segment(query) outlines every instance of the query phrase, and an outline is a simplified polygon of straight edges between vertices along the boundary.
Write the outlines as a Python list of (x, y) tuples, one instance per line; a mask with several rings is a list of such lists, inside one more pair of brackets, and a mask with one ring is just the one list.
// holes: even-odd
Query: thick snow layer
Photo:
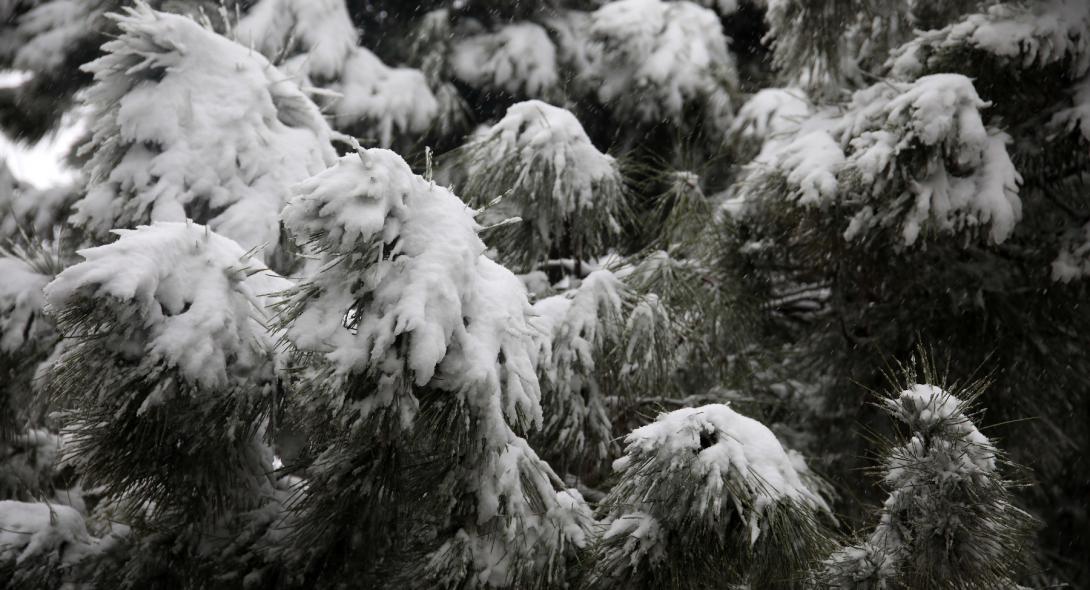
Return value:
[(939, 74), (923, 77), (909, 85), (890, 90), (877, 86), (856, 93), (850, 108), (857, 116), (849, 118), (842, 132), (852, 139), (848, 166), (866, 182), (881, 188), (883, 179), (904, 172), (893, 163), (899, 152), (918, 145), (931, 150), (928, 167), (921, 171), (907, 171), (915, 203), (902, 222), (902, 235), (907, 246), (915, 242), (925, 222), (933, 222), (943, 231), (955, 231), (964, 227), (989, 225), (991, 240), (997, 243), (1006, 240), (1021, 217), (1021, 201), (1018, 196), (1019, 176), (1006, 150), (1007, 135), (985, 128), (979, 111), (988, 104), (979, 98), (969, 78), (956, 74)]
[(556, 49), (545, 30), (539, 25), (532, 23), (515, 23), (503, 27), (494, 32), (480, 34), (461, 40), (454, 45), (450, 57), (450, 66), (456, 77), (474, 87), (483, 89), (496, 88), (516, 96), (540, 96), (551, 91), (558, 81)]
[(792, 459), (771, 431), (761, 423), (738, 413), (724, 404), (712, 404), (697, 408), (686, 408), (659, 415), (654, 422), (635, 430), (625, 438), (625, 456), (614, 462), (614, 469), (622, 474), (645, 457), (654, 457), (656, 464), (667, 470), (685, 469), (705, 482), (699, 494), (699, 510), (707, 509), (710, 515), (717, 514), (723, 502), (737, 502), (726, 489), (731, 479), (752, 495), (753, 513), (744, 516), (750, 521), (751, 542), (755, 542), (760, 530), (760, 521), (766, 510), (785, 500), (828, 511), (825, 501), (803, 483)]
[(261, 0), (251, 7), (237, 25), (234, 31), (234, 38), (241, 44), (255, 49), (268, 57), (304, 55), (303, 65), (307, 75), (313, 78), (329, 79), (338, 77), (342, 74), (351, 55), (355, 51), (358, 35), (343, 0)]
[(732, 137), (756, 141), (762, 144), (797, 128), (801, 122), (811, 115), (814, 109), (804, 91), (797, 88), (767, 88), (759, 91), (747, 100), (736, 113), (730, 132)]
[(47, 309), (55, 314), (85, 296), (114, 311), (119, 321), (126, 321), (134, 332), (123, 334), (117, 341), (104, 339), (101, 346), (115, 346), (129, 351), (133, 345), (143, 348), (134, 352), (144, 363), (164, 362), (191, 383), (210, 388), (228, 386), (232, 375), (250, 376), (249, 372), (265, 363), (274, 343), (264, 328), (263, 304), (257, 297), (270, 283), (260, 276), (264, 267), (249, 260), (240, 245), (197, 224), (160, 222), (133, 230), (114, 230), (120, 238), (113, 243), (79, 251), (85, 260), (66, 269), (45, 288)]
[(614, 274), (606, 270), (598, 270), (589, 274), (576, 289), (540, 300), (532, 306), (536, 316), (530, 321), (538, 331), (538, 355), (535, 362), (541, 382), (545, 424), (542, 432), (551, 449), (559, 449), (564, 460), (576, 464), (580, 462), (595, 463), (606, 460), (611, 436), (611, 425), (600, 392), (595, 357), (619, 341), (622, 324), (624, 286)]
[(660, 0), (619, 0), (606, 4), (591, 14), (591, 38), (600, 45), (601, 57), (596, 74), (600, 82), (597, 93), (600, 102), (624, 109), (645, 122), (656, 123), (663, 120), (684, 121), (687, 108), (695, 105), (702, 109), (705, 123), (724, 133), (730, 124), (731, 104), (728, 89), (737, 85), (733, 57), (727, 49), (728, 40), (723, 33), (719, 18), (713, 11), (687, 1), (667, 2)]
[[(288, 330), (288, 336), (300, 349), (322, 351), (342, 375), (376, 371), (393, 381), (406, 371), (418, 386), (435, 380), (442, 388), (467, 394), (472, 401), (476, 391), (487, 392), (476, 401), (489, 405), (492, 388), (504, 390), (503, 412), (512, 420), (518, 412), (539, 423), (538, 389), (531, 362), (530, 329), (525, 320), (530, 310), (522, 284), (513, 274), (486, 258), (472, 210), (448, 190), (415, 175), (398, 155), (386, 150), (372, 149), (341, 158), (334, 167), (296, 186), (297, 195), (282, 212), (285, 225), (301, 245), (311, 239), (326, 263), (303, 281), (320, 289)], [(345, 312), (351, 309), (353, 330), (344, 330)], [(495, 360), (502, 355), (506, 359), (501, 368)], [(355, 305), (364, 298), (367, 305)]]
[[(287, 321), (286, 336), (298, 349), (319, 354), (333, 365), (337, 379), (370, 379), (377, 390), (351, 409), (362, 415), (405, 399), (408, 382), (461, 396), (467, 403), (473, 431), (483, 446), (476, 463), (463, 465), (475, 502), (474, 521), (466, 523), (430, 557), (429, 567), (440, 570), (454, 558), (469, 564), (478, 580), (499, 584), (510, 580), (519, 564), (535, 555), (558, 555), (568, 544), (584, 544), (590, 520), (587, 507), (576, 494), (557, 494), (552, 484), (559, 479), (511, 427), (526, 429), (542, 423), (539, 388), (533, 365), (536, 346), (525, 289), (515, 275), (486, 257), (473, 211), (449, 190), (416, 175), (397, 154), (383, 149), (358, 150), (295, 188), (297, 195), (282, 212), (286, 228), (319, 262), (287, 298), (299, 311)], [(411, 428), (415, 416), (401, 408), (402, 425)], [(344, 404), (343, 392), (333, 383), (329, 394)]]
[(0, 564), (12, 558), (19, 564), (29, 558), (53, 552), (57, 552), (63, 563), (72, 563), (78, 560), (91, 545), (91, 538), (86, 528), (83, 517), (74, 509), (68, 506), (42, 503), (29, 503), (13, 501), (0, 501)]
[(1072, 73), (1082, 77), (1090, 68), (1090, 3), (1083, 0), (1045, 0), (1031, 3), (1007, 2), (990, 6), (986, 12), (967, 15), (958, 22), (937, 30), (924, 32), (894, 52), (889, 62), (893, 75), (903, 79), (912, 79), (939, 66), (946, 53), (952, 53), (962, 48), (979, 50), (1013, 62), (1023, 68), (1038, 68), (1060, 62), (1069, 62)]
[[(575, 116), (567, 110), (536, 100), (531, 100), (512, 105), (501, 120), (471, 142), (466, 148), (477, 152), (465, 172), (470, 175), (481, 174), (498, 163), (515, 161), (520, 173), (513, 186), (507, 187), (517, 193), (538, 196), (535, 186), (542, 181), (551, 181), (549, 195), (553, 202), (551, 207), (567, 217), (581, 209), (597, 208), (603, 210), (613, 209), (618, 204), (599, 201), (616, 195), (616, 191), (598, 191), (603, 184), (620, 184), (621, 178), (615, 158), (597, 150)], [(556, 229), (542, 226), (539, 233), (546, 236)], [(541, 219), (542, 224), (555, 220)]]
[(887, 406), (893, 415), (909, 426), (915, 434), (903, 451), (893, 453), (885, 481), (895, 488), (914, 488), (922, 486), (920, 474), (929, 475), (928, 471), (920, 471), (919, 461), (935, 452), (926, 450), (926, 445), (941, 446), (938, 440), (925, 441), (925, 435), (933, 439), (936, 432), (950, 443), (965, 448), (951, 454), (954, 460), (942, 462), (945, 475), (955, 478), (977, 477), (994, 473), (996, 469), (996, 450), (988, 438), (982, 434), (964, 413), (964, 404), (960, 399), (936, 386), (924, 384), (915, 384), (900, 393), (898, 397), (886, 401)]
[(440, 113), (440, 104), (431, 90), (423, 73), (417, 69), (389, 67), (367, 49), (361, 47), (353, 49), (344, 66), (340, 80), (329, 85), (329, 89), (342, 95), (331, 102), (332, 116), (339, 127), (360, 124), (378, 136), (372, 139), (385, 147), (391, 146), (395, 134), (419, 134), (427, 131)]
[(183, 221), (190, 217), (249, 248), (270, 254), (279, 243), (278, 213), (287, 199), (289, 186), (323, 169), (334, 158), (329, 129), (315, 105), (261, 55), (208, 30), (186, 17), (158, 12), (140, 4), (115, 17), (122, 34), (104, 45), (106, 55), (84, 67), (96, 80), (83, 96), (91, 111), (92, 138), (82, 151), (92, 154), (86, 169), (90, 177), (87, 195), (76, 203), (72, 221), (103, 237), (109, 229), (130, 227), (151, 221)]
[(23, 260), (10, 256), (0, 256), (0, 352), (14, 353), (30, 342), (33, 342), (43, 329), (49, 329), (47, 322), (41, 317), (44, 304), (43, 288), (52, 278), (41, 273), (33, 268)]
[[(905, 245), (913, 245), (927, 226), (949, 234), (977, 227), (986, 229), (988, 238), (998, 244), (1010, 236), (1023, 211), (1018, 193), (1021, 180), (1006, 149), (1007, 135), (984, 125), (979, 111), (989, 105), (979, 98), (969, 78), (955, 74), (928, 75), (910, 83), (884, 82), (856, 92), (846, 110), (823, 109), (793, 129), (788, 128), (781, 138), (766, 142), (762, 152), (750, 167), (749, 181), (759, 181), (769, 174), (780, 175), (785, 180), (792, 199), (801, 204), (822, 204), (834, 201), (848, 201), (859, 208), (843, 234), (849, 241), (863, 236), (876, 227), (897, 227)], [(760, 182), (746, 182), (741, 192), (746, 199), (757, 199), (763, 188)], [(750, 186), (756, 186), (758, 194), (749, 195)]]
[(774, 165), (787, 171), (787, 182), (795, 191), (794, 195), (799, 205), (811, 205), (824, 204), (833, 200), (838, 192), (837, 175), (844, 166), (845, 156), (839, 144), (824, 130), (816, 130), (800, 136), (773, 152), (770, 159), (774, 157)]

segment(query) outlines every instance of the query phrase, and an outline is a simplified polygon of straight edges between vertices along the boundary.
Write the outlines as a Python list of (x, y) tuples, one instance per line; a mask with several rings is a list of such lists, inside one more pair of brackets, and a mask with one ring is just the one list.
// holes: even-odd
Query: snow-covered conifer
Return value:
[(450, 64), (454, 74), (458, 79), (479, 89), (504, 91), (513, 96), (545, 98), (551, 95), (559, 81), (557, 67), (556, 48), (543, 27), (534, 23), (517, 23), (503, 27), (494, 32), (486, 32), (460, 40), (453, 46)]
[(988, 105), (978, 96), (970, 80), (957, 74), (928, 75), (910, 84), (881, 83), (857, 92), (843, 113), (827, 112), (794, 129), (789, 139), (780, 139), (764, 148), (739, 194), (760, 208), (760, 200), (775, 187), (800, 206), (824, 207), (837, 202), (853, 215), (842, 230), (847, 240), (864, 239), (875, 229), (893, 230), (907, 247), (913, 245), (923, 233), (951, 233), (986, 230), (987, 239), (996, 243), (1006, 240), (1021, 217), (1022, 205), (1017, 193), (1021, 178), (1015, 169), (1006, 148), (1009, 137), (1001, 131), (984, 125), (979, 111)]
[(210, 522), (233, 511), (258, 505), (267, 486), (268, 460), (260, 437), (272, 407), (276, 385), (271, 337), (264, 327), (264, 315), (257, 291), (266, 282), (250, 276), (266, 271), (233, 242), (196, 224), (162, 222), (132, 230), (115, 230), (120, 239), (110, 244), (79, 251), (84, 260), (61, 273), (45, 288), (47, 308), (68, 343), (50, 373), (46, 388), (55, 409), (63, 411), (69, 443), (66, 449), (91, 485), (98, 485), (131, 514), (190, 523)]
[(256, 250), (269, 263), (280, 247), (278, 213), (287, 199), (289, 186), (321, 170), (334, 158), (329, 128), (314, 105), (297, 87), (261, 55), (204, 28), (188, 17), (158, 12), (141, 2), (121, 15), (113, 15), (122, 34), (104, 45), (106, 55), (83, 67), (96, 78), (83, 99), (90, 108), (92, 140), (82, 149), (91, 156), (86, 169), (91, 180), (86, 195), (76, 203), (72, 221), (102, 240), (112, 228), (126, 228), (154, 221), (195, 221), (239, 242), (244, 248)]
[(620, 479), (598, 507), (606, 527), (595, 547), (587, 581), (591, 588), (721, 587), (733, 584), (748, 584), (758, 588), (786, 586), (802, 581), (810, 559), (823, 549), (822, 517), (829, 510), (825, 500), (803, 482), (793, 460), (766, 426), (723, 405), (717, 404), (660, 414), (654, 422), (633, 431), (625, 439), (625, 455), (613, 463)]
[(500, 587), (559, 584), (564, 580), (566, 559), (584, 543), (590, 513), (576, 491), (557, 491), (558, 478), (519, 435), (541, 425), (539, 390), (532, 362), (535, 353), (529, 303), (519, 279), (485, 256), (472, 210), (448, 190), (415, 175), (397, 154), (374, 148), (346, 156), (329, 169), (297, 186), (297, 195), (282, 212), (286, 228), (319, 262), (280, 303), (286, 337), (306, 364), (307, 383), (299, 394), (311, 401), (310, 417), (334, 431), (311, 442), (315, 456), (307, 471), (308, 483), (296, 506), (299, 547), (315, 580), (327, 580), (348, 569), (367, 579), (383, 572), (391, 579), (442, 587)]
[(557, 470), (576, 474), (596, 471), (607, 461), (613, 437), (603, 389), (609, 384), (600, 382), (607, 373), (607, 354), (621, 345), (626, 288), (614, 274), (603, 269), (589, 274), (576, 289), (534, 302), (534, 327), (540, 330), (541, 344), (537, 366), (541, 385), (544, 426), (531, 440)]
[(0, 573), (5, 589), (62, 587), (65, 581), (72, 582), (64, 575), (93, 548), (93, 541), (86, 528), (83, 517), (77, 510), (67, 506), (6, 500), (0, 502)]
[(910, 384), (896, 396), (884, 400), (883, 408), (907, 428), (907, 433), (887, 448), (882, 466), (883, 482), (890, 492), (874, 531), (860, 542), (837, 550), (824, 564), (821, 580), (832, 587), (850, 589), (918, 587), (985, 588), (1015, 588), (1020, 569), (1026, 565), (1028, 536), (1035, 519), (1013, 504), (1012, 485), (999, 471), (1004, 461), (992, 442), (976, 428), (968, 413), (969, 406), (981, 392), (981, 384), (970, 387), (964, 400), (934, 385)]
[(345, 0), (261, 0), (240, 20), (234, 32), (236, 40), (244, 45), (251, 44), (269, 58), (284, 61), (282, 68), (290, 75), (301, 78), (300, 83), (321, 88), (318, 99), (326, 108), (334, 128), (363, 135), (368, 141), (387, 148), (402, 138), (420, 136), (436, 122), (440, 106), (422, 71), (413, 68), (391, 67), (371, 51), (358, 43), (359, 34), (351, 20)]
[(717, 15), (712, 11), (688, 1), (666, 2), (659, 0), (620, 0), (603, 6), (591, 14), (590, 34), (600, 53), (595, 73), (598, 100), (620, 114), (650, 125), (666, 121), (680, 128), (702, 128), (706, 137), (717, 138), (729, 128), (732, 112), (731, 92), (737, 85), (734, 61)]
[[(490, 230), (487, 236), (499, 252), (500, 258), (525, 272), (552, 258), (572, 258), (583, 261), (605, 254), (613, 236), (619, 234), (626, 209), (624, 182), (615, 159), (597, 150), (574, 115), (563, 109), (536, 100), (518, 103), (509, 108), (503, 119), (471, 140), (458, 151), (457, 163), (464, 178), (459, 190), (469, 203), (477, 207), (486, 207), (498, 198), (500, 202), (486, 209), (483, 220), (487, 224), (506, 224)], [(515, 216), (521, 220), (513, 223), (508, 221)]]

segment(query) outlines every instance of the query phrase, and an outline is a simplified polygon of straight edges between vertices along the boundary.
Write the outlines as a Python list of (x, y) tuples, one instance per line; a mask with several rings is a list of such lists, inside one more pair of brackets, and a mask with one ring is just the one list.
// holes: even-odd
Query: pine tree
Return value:
[(612, 465), (621, 477), (598, 508), (608, 529), (600, 536), (588, 574), (588, 588), (726, 588), (745, 583), (761, 587), (787, 587), (802, 582), (811, 558), (820, 553), (823, 540), (822, 517), (829, 509), (824, 499), (804, 482), (805, 462), (797, 464), (766, 426), (723, 405), (710, 405), (660, 414), (655, 421), (627, 435), (625, 454)]
[(861, 542), (839, 549), (825, 562), (824, 581), (833, 588), (945, 587), (958, 588), (1016, 588), (1015, 579), (1029, 557), (1026, 547), (1034, 518), (1012, 504), (1013, 485), (998, 471), (1004, 461), (992, 442), (974, 426), (968, 414), (969, 406), (983, 391), (984, 383), (977, 383), (960, 392), (964, 400), (933, 385), (912, 384), (897, 395), (883, 400), (883, 409), (906, 426), (909, 434), (890, 444), (883, 461), (883, 481), (890, 491), (874, 531)]
[[(1005, 1), (769, 0), (254, 0), (30, 0), (0, 2), (0, 68), (20, 69), (0, 91), (0, 130), (25, 142), (75, 120), (89, 132), (68, 163), (80, 171), (70, 185), (39, 189), (0, 171), (0, 587), (198, 588), (429, 587), (990, 587), (1085, 584), (1087, 408), (1086, 311), (1090, 216), (1086, 204), (1090, 11), (1082, 0)], [(872, 404), (867, 391), (886, 386), (886, 367), (910, 362), (921, 341), (949, 358), (948, 379), (906, 377), (890, 400)], [(881, 454), (881, 487), (865, 476), (873, 453)]]
[(533, 362), (534, 350), (525, 290), (513, 274), (486, 257), (471, 210), (451, 192), (417, 175), (392, 151), (362, 149), (297, 187), (299, 192), (283, 212), (285, 225), (299, 244), (315, 255), (318, 263), (280, 302), (285, 337), (299, 353), (311, 431), (335, 425), (312, 443), (315, 455), (305, 491), (296, 506), (300, 548), (308, 554), (306, 566), (320, 584), (342, 579), (345, 568), (359, 568), (358, 576), (394, 579), (411, 586), (545, 587), (563, 582), (570, 553), (584, 544), (590, 513), (576, 490), (556, 490), (559, 479), (519, 434), (540, 426), (542, 417)]

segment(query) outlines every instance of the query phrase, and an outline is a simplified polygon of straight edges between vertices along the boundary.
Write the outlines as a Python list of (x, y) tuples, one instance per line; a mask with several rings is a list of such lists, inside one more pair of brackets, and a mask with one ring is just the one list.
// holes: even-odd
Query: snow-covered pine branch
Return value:
[(608, 372), (606, 354), (620, 345), (624, 323), (624, 301), (627, 297), (626, 288), (614, 274), (604, 269), (590, 273), (575, 289), (537, 301), (532, 307), (537, 316), (531, 322), (540, 332), (540, 349), (536, 364), (541, 385), (544, 426), (533, 438), (534, 446), (562, 473), (595, 473), (607, 462), (613, 438), (601, 378)]
[(284, 74), (298, 77), (297, 83), (317, 86), (324, 91), (317, 100), (326, 107), (333, 126), (340, 130), (357, 134), (383, 147), (390, 147), (402, 138), (420, 136), (437, 122), (441, 106), (422, 72), (416, 69), (390, 66), (358, 42), (359, 35), (351, 19), (344, 0), (260, 0), (240, 21), (235, 31), (236, 40), (244, 45), (251, 45), (271, 59), (283, 59)]
[(503, 223), (516, 216), (521, 220), (491, 229), (486, 236), (497, 249), (501, 259), (524, 271), (533, 270), (536, 265), (552, 258), (574, 258), (581, 261), (605, 254), (613, 238), (619, 234), (626, 210), (624, 181), (614, 158), (597, 150), (576, 118), (566, 110), (536, 100), (517, 103), (509, 108), (504, 118), (460, 148), (455, 163), (464, 178), (460, 191), (471, 205), (484, 208), (499, 197), (500, 201), (483, 212), (482, 222), (487, 224)]
[(824, 499), (805, 484), (796, 466), (800, 459), (791, 457), (768, 428), (722, 404), (715, 404), (660, 414), (654, 422), (633, 431), (626, 438), (625, 455), (613, 463), (620, 478), (598, 508), (607, 527), (594, 548), (587, 583), (594, 588), (704, 587), (712, 580), (721, 585), (746, 584), (761, 588), (803, 580), (810, 559), (824, 549), (822, 521), (829, 509)]
[(286, 336), (309, 367), (307, 388), (300, 392), (313, 405), (310, 415), (338, 433), (319, 443), (307, 487), (296, 509), (308, 565), (319, 579), (351, 567), (366, 577), (380, 567), (445, 588), (471, 583), (490, 588), (560, 581), (570, 552), (583, 545), (590, 513), (576, 491), (556, 491), (557, 477), (517, 433), (541, 426), (538, 382), (532, 364), (536, 352), (525, 289), (514, 275), (485, 256), (472, 211), (450, 191), (414, 174), (399, 155), (375, 148), (343, 157), (332, 168), (296, 186), (297, 195), (282, 212), (285, 225), (299, 245), (316, 257), (317, 263), (280, 305)]
[(359, 34), (353, 24), (344, 0), (260, 0), (250, 7), (234, 28), (234, 39), (243, 46), (250, 47), (271, 59), (279, 57), (288, 60), (300, 59), (302, 70), (310, 80), (325, 81), (338, 78), (344, 75), (346, 64), (357, 47)]
[(904, 246), (912, 246), (923, 233), (956, 233), (985, 230), (990, 242), (1000, 243), (1010, 235), (1021, 216), (1022, 203), (1017, 194), (1021, 179), (1006, 150), (1007, 134), (984, 125), (979, 111), (988, 105), (980, 99), (968, 78), (954, 74), (936, 74), (908, 83), (883, 82), (857, 92), (842, 113), (829, 109), (795, 129), (791, 136), (768, 144), (752, 165), (738, 194), (757, 207), (771, 195), (785, 193), (788, 200), (804, 207), (825, 207), (834, 203), (853, 215), (842, 230), (847, 241), (864, 239), (879, 230), (895, 231)]
[(928, 73), (947, 71), (961, 72), (970, 67), (983, 65), (979, 58), (981, 54), (989, 56), (997, 62), (1018, 69), (1042, 69), (1053, 64), (1061, 65), (1075, 77), (1080, 77), (1090, 71), (1090, 4), (1079, 0), (1046, 0), (1032, 3), (1004, 2), (991, 5), (985, 11), (968, 14), (955, 23), (920, 34), (894, 51), (887, 64), (894, 76), (903, 79), (912, 79)]
[(154, 11), (143, 2), (115, 16), (121, 35), (103, 45), (106, 55), (83, 67), (96, 78), (82, 98), (90, 109), (92, 140), (81, 149), (91, 157), (85, 169), (90, 179), (87, 194), (76, 203), (72, 221), (100, 239), (107, 239), (109, 230), (158, 221), (197, 221), (255, 251), (271, 265), (280, 246), (278, 213), (288, 199), (288, 187), (323, 169), (334, 157), (329, 128), (314, 105), (295, 84), (259, 54), (214, 33), (186, 17)]
[(600, 55), (593, 65), (598, 100), (620, 115), (651, 125), (666, 121), (680, 128), (702, 128), (705, 135), (713, 140), (720, 138), (729, 128), (732, 115), (731, 91), (738, 86), (733, 57), (729, 50), (719, 19), (715, 12), (688, 1), (666, 2), (659, 0), (620, 0), (606, 4), (591, 14), (590, 37)]
[(992, 442), (976, 428), (967, 412), (970, 404), (981, 392), (980, 384), (969, 389), (965, 400), (930, 384), (912, 384), (895, 396), (884, 400), (884, 411), (905, 425), (909, 431), (885, 450), (883, 483), (890, 491), (875, 529), (865, 540), (838, 550), (824, 562), (823, 581), (834, 588), (857, 589), (907, 587), (1016, 588), (1015, 580), (1028, 560), (1027, 544), (1036, 519), (1012, 504), (1012, 484), (1001, 475), (1002, 458)]
[(44, 387), (54, 408), (63, 412), (71, 454), (89, 483), (100, 485), (111, 500), (127, 504), (127, 513), (184, 523), (210, 522), (230, 512), (259, 505), (267, 488), (270, 457), (260, 439), (274, 400), (274, 342), (264, 326), (263, 306), (258, 296), (278, 282), (261, 276), (264, 266), (249, 260), (241, 246), (196, 224), (162, 222), (132, 230), (115, 230), (120, 239), (110, 244), (79, 251), (85, 260), (64, 270), (45, 288), (47, 308), (67, 342)]
[(0, 573), (7, 588), (29, 588), (62, 587), (65, 582), (73, 582), (67, 576), (72, 568), (86, 555), (94, 550), (94, 542), (88, 532), (81, 514), (71, 507), (37, 502), (0, 501)]
[(483, 32), (457, 41), (453, 46), (449, 59), (453, 74), (460, 80), (482, 91), (499, 90), (512, 96), (545, 98), (554, 94), (560, 79), (557, 67), (556, 48), (543, 27), (535, 23), (524, 22), (507, 25), (491, 32)]

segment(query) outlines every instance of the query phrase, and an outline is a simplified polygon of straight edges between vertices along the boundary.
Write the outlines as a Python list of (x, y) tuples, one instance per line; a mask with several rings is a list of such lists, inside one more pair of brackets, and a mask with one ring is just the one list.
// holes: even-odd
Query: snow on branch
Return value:
[(133, 230), (116, 230), (117, 242), (79, 251), (85, 260), (64, 270), (45, 288), (46, 308), (67, 340), (43, 387), (68, 430), (71, 453), (86, 480), (100, 486), (110, 499), (124, 503), (131, 515), (177, 518), (187, 524), (211, 521), (235, 509), (253, 507), (265, 500), (272, 453), (259, 441), (272, 405), (277, 381), (272, 335), (267, 331), (261, 295), (285, 288), (286, 284), (248, 256), (239, 245), (196, 224), (161, 222)]
[(937, 584), (951, 587), (1014, 588), (1013, 578), (1023, 562), (1033, 517), (1011, 504), (1011, 484), (997, 472), (1002, 459), (992, 442), (977, 429), (967, 412), (970, 403), (980, 391), (968, 391), (970, 397), (963, 400), (936, 386), (914, 383), (895, 396), (883, 401), (884, 410), (908, 428), (907, 434), (889, 446), (885, 455), (883, 480), (890, 493), (882, 509), (879, 522), (869, 537), (860, 543), (839, 549), (826, 561), (822, 579), (834, 588), (931, 587)]
[(197, 221), (249, 248), (256, 248), (266, 260), (280, 247), (278, 213), (287, 199), (289, 186), (323, 169), (334, 158), (329, 128), (314, 105), (296, 86), (259, 54), (206, 29), (186, 17), (154, 11), (141, 2), (124, 13), (112, 15), (122, 33), (102, 46), (107, 54), (83, 67), (95, 80), (82, 97), (90, 109), (92, 139), (82, 150), (91, 156), (86, 168), (90, 178), (87, 194), (75, 204), (74, 222), (103, 239), (112, 228), (124, 228), (155, 221)]
[(136, 360), (148, 367), (161, 363), (176, 370), (183, 379), (199, 387), (222, 388), (253, 379), (252, 372), (265, 364), (273, 344), (263, 325), (265, 316), (259, 290), (260, 278), (250, 276), (267, 271), (259, 264), (247, 260), (246, 253), (235, 243), (196, 224), (162, 222), (132, 230), (114, 230), (120, 239), (113, 243), (79, 251), (84, 261), (67, 268), (45, 288), (48, 310), (70, 329), (83, 322), (82, 312), (100, 318), (113, 317), (120, 323), (95, 346), (137, 354)]
[(807, 566), (805, 557), (821, 547), (820, 515), (830, 510), (823, 498), (807, 486), (796, 466), (805, 464), (796, 456), (792, 458), (766, 426), (719, 403), (660, 414), (654, 422), (635, 430), (625, 438), (625, 455), (613, 463), (620, 479), (599, 507), (608, 526), (595, 550), (591, 580), (596, 587), (661, 587), (711, 575), (728, 583), (750, 583), (757, 587), (770, 579), (783, 580), (802, 574)]
[(883, 82), (857, 92), (842, 113), (829, 108), (795, 129), (788, 137), (769, 143), (752, 165), (740, 192), (752, 205), (781, 191), (792, 201), (803, 206), (847, 205), (854, 214), (843, 235), (848, 240), (860, 239), (881, 228), (895, 229), (904, 245), (912, 246), (926, 228), (947, 234), (986, 229), (989, 240), (998, 244), (1008, 238), (1021, 217), (1022, 205), (1018, 192), (1021, 179), (1006, 150), (1007, 134), (984, 125), (979, 111), (989, 105), (979, 98), (969, 78), (955, 74), (936, 74), (908, 83)]
[(925, 73), (948, 70), (952, 65), (955, 72), (964, 63), (966, 51), (980, 51), (1023, 69), (1040, 68), (1060, 63), (1077, 78), (1090, 71), (1090, 4), (1082, 0), (1046, 0), (1038, 3), (1006, 2), (989, 6), (986, 11), (967, 15), (959, 21), (937, 30), (923, 32), (893, 52), (887, 64), (894, 76), (904, 79), (913, 79)]
[[(598, 81), (597, 93), (599, 101), (622, 114), (650, 124), (667, 120), (679, 125), (700, 123), (713, 131), (713, 138), (725, 132), (729, 126), (732, 113), (730, 90), (737, 86), (733, 56), (729, 52), (719, 19), (715, 12), (688, 1), (666, 2), (659, 0), (621, 0), (604, 5), (591, 14), (590, 39), (598, 45), (601, 52), (594, 74)], [(701, 113), (698, 121), (689, 120), (686, 113), (694, 107)]]
[[(439, 536), (417, 568), (434, 584), (457, 585), (468, 575), (491, 587), (560, 574), (566, 552), (583, 544), (589, 517), (583, 501), (553, 487), (560, 480), (517, 433), (540, 425), (542, 417), (533, 360), (537, 352), (525, 289), (515, 275), (486, 257), (472, 210), (450, 191), (416, 175), (396, 153), (380, 149), (368, 149), (341, 158), (332, 168), (296, 186), (297, 195), (282, 212), (285, 225), (297, 242), (317, 259), (314, 267), (280, 304), (286, 337), (312, 368), (319, 383), (305, 392), (323, 400), (358, 443), (346, 447), (333, 443), (322, 456), (340, 458), (321, 462), (299, 509), (303, 515), (334, 502), (353, 511), (349, 519), (381, 519), (391, 506), (379, 491), (406, 483), (413, 473), (384, 471), (368, 449), (375, 446), (409, 462), (442, 459), (436, 469), (445, 472), (450, 490), (414, 489), (414, 493), (449, 495), (449, 501), (435, 503), (431, 517), (456, 523), (451, 535)], [(355, 482), (348, 489), (335, 483), (348, 476)], [(354, 460), (365, 465), (344, 474)], [(303, 528), (321, 526), (303, 517)], [(413, 542), (420, 542), (412, 530), (403, 532)], [(368, 503), (369, 510), (360, 512), (356, 503)]]
[(604, 254), (611, 238), (619, 233), (626, 205), (623, 179), (614, 158), (597, 150), (576, 118), (569, 111), (535, 100), (517, 103), (509, 108), (504, 118), (460, 149), (456, 164), (464, 171), (463, 196), (474, 206), (485, 207), (500, 196), (500, 202), (484, 211), (484, 223), (493, 224), (517, 217), (522, 221), (491, 230), (501, 258), (527, 270), (550, 257), (560, 248), (559, 257), (572, 256), (582, 260)]
[(476, 88), (485, 89), (493, 88), (504, 91), (514, 96), (535, 97), (546, 95), (553, 91), (559, 80), (557, 68), (557, 51), (544, 28), (534, 23), (524, 22), (504, 26), (493, 32), (483, 33), (466, 38), (454, 44), (450, 58), (451, 69), (458, 79)]
[(344, 72), (346, 64), (357, 45), (358, 35), (343, 0), (261, 0), (250, 8), (234, 29), (234, 37), (240, 44), (252, 48), (269, 57), (304, 55), (304, 69), (309, 77), (315, 79), (330, 79), (340, 77)]

